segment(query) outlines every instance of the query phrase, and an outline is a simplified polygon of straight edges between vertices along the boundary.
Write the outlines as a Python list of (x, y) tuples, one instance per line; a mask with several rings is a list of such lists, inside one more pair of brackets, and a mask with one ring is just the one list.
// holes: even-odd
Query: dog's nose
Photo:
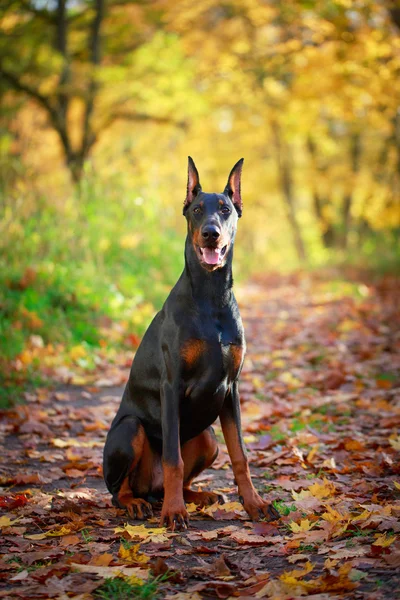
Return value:
[(220, 230), (214, 225), (207, 225), (203, 227), (202, 232), (202, 236), (205, 241), (216, 241), (220, 236)]

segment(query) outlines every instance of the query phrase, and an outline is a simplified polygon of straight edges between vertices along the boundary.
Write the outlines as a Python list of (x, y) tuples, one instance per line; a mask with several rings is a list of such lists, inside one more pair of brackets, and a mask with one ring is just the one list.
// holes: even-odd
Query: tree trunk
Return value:
[(313, 174), (311, 181), (314, 211), (320, 228), (323, 244), (325, 248), (333, 248), (335, 239), (333, 224), (328, 222), (324, 214), (324, 206), (329, 203), (329, 199), (323, 198), (318, 191), (317, 178), (317, 173), (323, 173), (325, 169), (318, 166), (317, 155), (317, 151), (315, 143), (310, 135), (307, 140), (307, 148), (311, 159)]
[(306, 262), (306, 253), (305, 248), (296, 214), (293, 190), (293, 185), (290, 160), (290, 153), (288, 147), (284, 147), (282, 140), (280, 129), (278, 124), (274, 121), (272, 124), (272, 129), (275, 141), (277, 165), (278, 169), (278, 174), (283, 196), (285, 203), (288, 220), (289, 222), (298, 259), (302, 262)]
[(361, 151), (361, 137), (359, 133), (354, 133), (351, 139), (351, 168), (352, 174), (351, 187), (345, 195), (343, 200), (342, 209), (342, 228), (341, 243), (340, 245), (343, 250), (346, 250), (348, 246), (348, 235), (350, 230), (351, 220), (351, 209), (352, 205), (355, 180), (355, 176), (359, 172)]

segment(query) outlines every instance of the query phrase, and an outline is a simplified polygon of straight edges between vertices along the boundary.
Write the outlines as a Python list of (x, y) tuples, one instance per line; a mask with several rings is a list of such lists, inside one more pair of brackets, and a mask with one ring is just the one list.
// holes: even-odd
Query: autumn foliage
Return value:
[[(0, 527), (2, 535), (0, 597), (37, 598), (167, 598), (171, 600), (250, 597), (291, 599), (306, 596), (313, 598), (395, 598), (400, 561), (399, 389), (399, 344), (398, 281), (389, 277), (377, 284), (360, 279), (351, 284), (304, 277), (262, 277), (241, 289), (240, 298), (249, 347), (241, 383), (243, 426), (254, 482), (259, 491), (271, 500), (282, 515), (280, 521), (251, 523), (237, 498), (229, 458), (217, 423), (220, 453), (212, 469), (205, 471), (195, 485), (221, 493), (226, 501), (200, 510), (188, 504), (191, 526), (187, 532), (172, 532), (158, 526), (161, 504), (155, 509), (155, 518), (145, 523), (131, 521), (123, 510), (114, 508), (101, 476), (102, 451), (107, 430), (118, 404), (128, 367), (123, 363), (99, 366), (89, 384), (52, 392), (41, 388), (28, 397), (28, 404), (5, 413)], [(68, 376), (82, 377), (78, 364)]]

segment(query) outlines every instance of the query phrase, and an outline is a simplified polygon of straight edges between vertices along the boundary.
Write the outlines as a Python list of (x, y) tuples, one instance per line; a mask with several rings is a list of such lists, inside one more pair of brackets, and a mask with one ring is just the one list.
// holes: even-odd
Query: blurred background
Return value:
[(241, 156), (245, 158), (242, 186), (244, 205), (235, 251), (235, 275), (240, 282), (256, 271), (290, 272), (353, 265), (385, 273), (399, 266), (400, 198), (400, 3), (393, 0), (201, 0), (2, 0), (0, 10), (0, 376), (4, 395), (48, 371), (73, 363), (89, 371), (122, 346), (135, 348), (152, 315), (161, 305), (182, 268), (185, 221), (182, 215), (189, 154), (195, 159), (204, 191), (222, 191), (231, 167)]

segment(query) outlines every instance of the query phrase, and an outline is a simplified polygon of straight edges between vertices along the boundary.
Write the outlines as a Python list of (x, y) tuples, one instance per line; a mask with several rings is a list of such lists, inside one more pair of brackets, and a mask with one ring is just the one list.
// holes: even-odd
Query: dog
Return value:
[(187, 221), (184, 270), (161, 310), (153, 319), (136, 353), (119, 408), (107, 436), (104, 452), (104, 478), (115, 506), (127, 509), (131, 518), (145, 519), (152, 516), (152, 500), (163, 497), (160, 525), (186, 530), (189, 520), (185, 502), (205, 506), (222, 500), (213, 492), (191, 490), (191, 481), (211, 465), (218, 455), (218, 446), (212, 424), (219, 416), (242, 505), (253, 520), (265, 517), (276, 519), (279, 515), (272, 505), (260, 497), (252, 483), (241, 431), (240, 404), (238, 383), (245, 353), (245, 337), (237, 303), (233, 293), (232, 263), (234, 243), (238, 220), (242, 215), (241, 178), (243, 159), (238, 160), (230, 173), (223, 193), (206, 193), (202, 191), (198, 172), (193, 160), (189, 156), (187, 191), (183, 211)]

